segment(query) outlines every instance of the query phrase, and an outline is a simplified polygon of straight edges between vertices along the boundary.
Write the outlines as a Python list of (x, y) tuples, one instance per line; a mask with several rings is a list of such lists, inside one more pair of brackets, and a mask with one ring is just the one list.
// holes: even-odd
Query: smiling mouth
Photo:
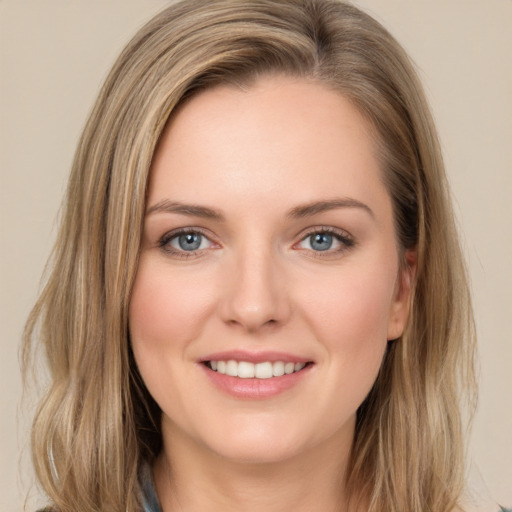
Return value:
[(270, 379), (274, 377), (280, 377), (284, 375), (288, 375), (299, 372), (312, 363), (295, 362), (284, 362), (282, 361), (253, 363), (245, 361), (225, 360), (213, 361), (205, 361), (204, 363), (209, 369), (221, 374), (242, 379)]

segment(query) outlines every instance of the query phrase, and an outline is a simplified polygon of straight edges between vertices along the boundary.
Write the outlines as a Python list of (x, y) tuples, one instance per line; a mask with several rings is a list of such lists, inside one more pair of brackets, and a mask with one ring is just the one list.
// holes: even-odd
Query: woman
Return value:
[(466, 397), (471, 411), (474, 401), (474, 338), (469, 294), (435, 130), (419, 82), (405, 53), (380, 24), (353, 7), (334, 0), (191, 1), (173, 4), (141, 30), (118, 59), (101, 92), (77, 149), (50, 279), (27, 324), (25, 357), (28, 361), (35, 325), (39, 326), (53, 381), (33, 424), (33, 452), (37, 475), (55, 510), (259, 510), (440, 511), (459, 510), (464, 477), (461, 404)]

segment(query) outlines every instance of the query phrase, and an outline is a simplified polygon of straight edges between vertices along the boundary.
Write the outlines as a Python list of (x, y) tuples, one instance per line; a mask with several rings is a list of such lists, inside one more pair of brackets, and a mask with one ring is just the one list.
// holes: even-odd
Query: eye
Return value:
[(167, 234), (160, 240), (159, 245), (162, 249), (172, 254), (182, 257), (192, 256), (193, 254), (203, 250), (211, 248), (214, 244), (207, 236), (200, 232), (195, 230), (181, 230), (178, 232), (175, 231)]
[(207, 239), (202, 234), (194, 232), (178, 235), (172, 238), (169, 242), (172, 247), (176, 249), (180, 249), (186, 251), (194, 251), (206, 248), (207, 244)]
[(299, 242), (298, 247), (302, 249), (310, 250), (316, 252), (328, 252), (330, 253), (342, 251), (354, 245), (353, 240), (346, 235), (339, 232), (331, 228), (322, 228), (324, 229), (314, 231), (308, 234)]

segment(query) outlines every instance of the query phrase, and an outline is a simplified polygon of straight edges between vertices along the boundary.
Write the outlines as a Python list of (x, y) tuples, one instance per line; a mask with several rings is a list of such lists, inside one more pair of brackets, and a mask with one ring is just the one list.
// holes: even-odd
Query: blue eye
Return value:
[(203, 236), (198, 233), (189, 233), (180, 235), (171, 240), (171, 246), (176, 247), (176, 242), (179, 248), (185, 251), (193, 251), (197, 250), (201, 247)]
[(333, 245), (334, 239), (332, 235), (325, 233), (317, 233), (309, 236), (310, 241), (310, 245), (313, 250), (319, 251), (323, 251), (331, 249), (332, 245)]
[(330, 229), (323, 229), (309, 234), (303, 238), (299, 244), (299, 248), (310, 250), (316, 252), (327, 252), (334, 253), (342, 251), (354, 245), (353, 240), (345, 235), (335, 232)]
[(212, 246), (212, 242), (207, 237), (201, 233), (196, 231), (181, 231), (176, 233), (176, 232), (165, 235), (159, 242), (160, 247), (171, 254), (180, 255), (186, 255), (186, 253), (191, 254), (195, 252), (210, 248)]

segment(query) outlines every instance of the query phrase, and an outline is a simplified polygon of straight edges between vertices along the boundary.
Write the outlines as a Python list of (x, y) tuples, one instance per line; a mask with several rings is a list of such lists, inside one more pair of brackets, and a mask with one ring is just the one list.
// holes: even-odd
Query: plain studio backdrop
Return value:
[[(76, 142), (99, 88), (115, 58), (137, 28), (165, 6), (168, 0), (0, 0), (0, 64), (1, 274), (0, 441), (0, 511), (21, 511), (33, 480), (29, 460), (28, 420), (34, 400), (30, 393), (20, 408), (22, 389), (18, 361), (18, 350), (23, 324), (36, 297), (42, 272), (56, 234), (56, 221)], [(353, 2), (378, 18), (406, 48), (417, 65), (431, 103), (441, 139), (472, 281), (480, 350), (480, 402), (470, 446), (473, 461), (472, 480), (480, 495), (490, 497), (504, 505), (512, 506), (512, 100), (512, 0), (358, 0)]]

